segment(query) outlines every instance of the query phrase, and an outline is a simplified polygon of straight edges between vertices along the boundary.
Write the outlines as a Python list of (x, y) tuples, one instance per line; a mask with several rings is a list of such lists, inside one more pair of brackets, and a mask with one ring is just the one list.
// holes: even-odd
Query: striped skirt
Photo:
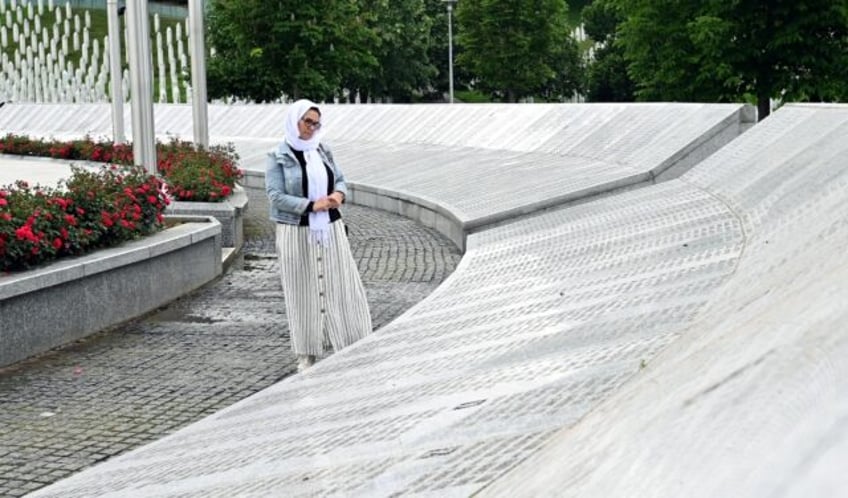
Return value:
[(330, 224), (331, 232), (330, 243), (324, 246), (309, 242), (309, 227), (283, 224), (276, 224), (276, 245), (293, 351), (300, 355), (322, 355), (325, 335), (336, 352), (368, 335), (372, 329), (371, 317), (364, 289), (346, 235), (343, 222), (340, 220)]

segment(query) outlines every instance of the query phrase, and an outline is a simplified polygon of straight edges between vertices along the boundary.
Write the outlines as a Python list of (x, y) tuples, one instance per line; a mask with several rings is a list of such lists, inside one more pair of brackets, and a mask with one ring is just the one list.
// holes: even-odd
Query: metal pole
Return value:
[(188, 0), (189, 10), (191, 71), (192, 85), (193, 129), (195, 145), (209, 146), (209, 140), (207, 104), (206, 69), (204, 33), (204, 17), (203, 0)]
[(123, 90), (122, 83), (120, 35), (120, 21), (118, 10), (117, 0), (107, 0), (107, 13), (110, 67), (110, 86), (112, 106), (113, 143), (125, 143), (123, 107)]
[(453, 65), (453, 54), (452, 31), (452, 17), (453, 3), (449, 0), (448, 1), (447, 5), (448, 17), (449, 52), (449, 101), (452, 105), (454, 102), (454, 88)]
[(152, 95), (152, 63), (150, 45), (148, 2), (143, 0), (128, 0), (126, 10), (128, 34), (128, 55), (130, 70), (132, 123), (134, 163), (143, 166), (152, 174), (157, 172), (157, 164), (154, 129), (154, 119)]

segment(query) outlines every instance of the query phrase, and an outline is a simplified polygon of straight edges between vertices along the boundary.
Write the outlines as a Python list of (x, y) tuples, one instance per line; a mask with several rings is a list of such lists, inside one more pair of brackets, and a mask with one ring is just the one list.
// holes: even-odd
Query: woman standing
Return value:
[(327, 336), (335, 352), (370, 334), (372, 325), (369, 308), (357, 268), (351, 252), (339, 209), (347, 192), (343, 174), (334, 161), (330, 150), (319, 141), (322, 129), (321, 111), (316, 104), (306, 99), (296, 101), (289, 107), (286, 118), (285, 140), (273, 151), (268, 154), (265, 180), (270, 206), (270, 219), (276, 223), (276, 243), (293, 351), (298, 356), (298, 372), (308, 368), (323, 351), (324, 340)]

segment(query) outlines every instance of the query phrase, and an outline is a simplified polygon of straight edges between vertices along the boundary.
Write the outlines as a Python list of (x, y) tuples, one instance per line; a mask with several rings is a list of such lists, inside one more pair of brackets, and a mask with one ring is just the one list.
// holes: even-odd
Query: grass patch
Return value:
[(491, 98), (487, 95), (479, 91), (473, 90), (456, 90), (454, 93), (455, 100), (460, 102), (469, 103), (488, 103), (492, 102)]

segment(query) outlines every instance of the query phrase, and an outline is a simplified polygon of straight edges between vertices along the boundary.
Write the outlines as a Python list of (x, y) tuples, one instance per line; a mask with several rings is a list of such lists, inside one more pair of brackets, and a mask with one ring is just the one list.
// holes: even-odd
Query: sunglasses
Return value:
[(317, 130), (321, 128), (322, 127), (322, 123), (318, 121), (315, 121), (309, 118), (303, 118), (302, 120), (304, 124), (308, 127), (313, 130)]

